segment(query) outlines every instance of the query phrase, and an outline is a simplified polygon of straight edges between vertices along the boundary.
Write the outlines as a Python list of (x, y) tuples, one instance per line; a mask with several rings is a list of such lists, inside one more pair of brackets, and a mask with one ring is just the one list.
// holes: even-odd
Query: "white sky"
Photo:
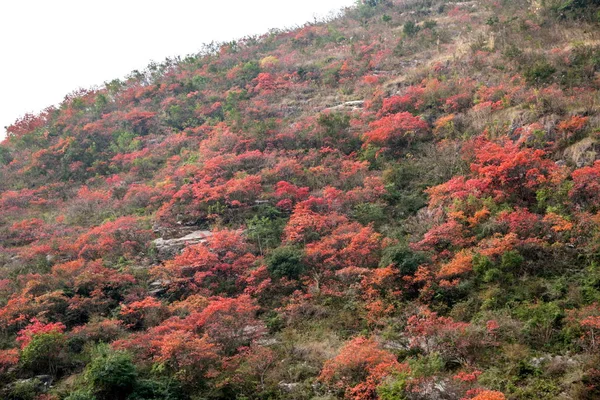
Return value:
[(150, 61), (162, 62), (166, 57), (196, 53), (204, 43), (236, 39), (248, 35), (265, 33), (272, 28), (292, 27), (328, 15), (331, 11), (355, 4), (355, 0), (198, 0), (194, 1), (174, 0), (164, 1), (148, 0), (0, 0), (0, 139), (5, 135), (4, 128), (29, 111), (36, 113), (50, 105), (61, 103), (65, 95), (81, 87), (86, 88), (125, 76), (135, 69), (143, 70)]

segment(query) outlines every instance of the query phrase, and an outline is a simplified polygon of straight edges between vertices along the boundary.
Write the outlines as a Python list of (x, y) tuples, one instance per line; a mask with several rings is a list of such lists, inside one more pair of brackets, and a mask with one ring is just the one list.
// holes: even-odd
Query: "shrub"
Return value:
[(96, 398), (90, 391), (86, 390), (77, 390), (68, 395), (64, 400), (97, 400)]
[(544, 0), (542, 3), (543, 7), (554, 17), (562, 19), (581, 19), (598, 20), (598, 13), (599, 4), (597, 0)]
[(21, 362), (25, 368), (35, 373), (45, 373), (56, 374), (63, 360), (63, 351), (65, 343), (65, 338), (63, 334), (54, 330), (53, 332), (37, 334), (33, 336), (29, 342), (23, 349), (21, 355)]
[(99, 400), (120, 399), (125, 399), (132, 391), (136, 382), (137, 375), (136, 368), (129, 354), (125, 352), (112, 350), (106, 345), (100, 345), (96, 350), (96, 354), (92, 360), (87, 366), (84, 373), (84, 378), (90, 389), (96, 396)]
[(409, 21), (404, 24), (403, 29), (403, 33), (408, 36), (414, 36), (419, 32), (420, 28), (416, 25), (414, 21)]
[(427, 257), (422, 253), (414, 252), (406, 244), (397, 244), (399, 245), (390, 246), (384, 249), (380, 263), (380, 267), (384, 267), (393, 264), (397, 267), (401, 275), (411, 275), (416, 271), (419, 266), (427, 261)]
[(13, 161), (13, 158), (10, 151), (7, 147), (4, 147), (0, 146), (0, 165), (6, 165)]
[(319, 115), (317, 121), (322, 128), (324, 128), (326, 136), (332, 138), (337, 138), (342, 136), (343, 132), (347, 130), (350, 126), (350, 115), (344, 113), (336, 112), (324, 112)]
[(303, 263), (303, 259), (304, 255), (302, 251), (296, 247), (290, 246), (285, 246), (274, 249), (268, 256), (266, 260), (269, 273), (276, 278), (281, 278), (296, 279), (305, 271), (305, 266)]
[(550, 64), (546, 61), (539, 61), (534, 64), (526, 68), (523, 74), (528, 84), (540, 84), (547, 83), (555, 72), (556, 72), (556, 68)]
[(41, 383), (39, 379), (29, 379), (17, 381), (13, 386), (10, 392), (9, 399), (12, 400), (34, 400), (40, 391), (41, 387)]

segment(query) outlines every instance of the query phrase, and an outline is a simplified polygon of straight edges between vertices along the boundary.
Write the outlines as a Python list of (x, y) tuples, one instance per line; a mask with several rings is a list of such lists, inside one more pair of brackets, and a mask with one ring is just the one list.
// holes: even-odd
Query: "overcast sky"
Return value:
[(135, 69), (144, 69), (150, 61), (162, 61), (167, 57), (196, 53), (204, 42), (233, 40), (247, 35), (264, 33), (273, 28), (292, 27), (327, 15), (332, 11), (355, 4), (355, 0), (198, 0), (194, 1), (118, 0), (89, 1), (75, 0), (0, 0), (0, 139), (5, 133), (4, 128), (27, 112), (38, 112), (48, 106), (60, 103), (65, 95), (79, 88), (88, 88), (116, 78), (122, 78)]

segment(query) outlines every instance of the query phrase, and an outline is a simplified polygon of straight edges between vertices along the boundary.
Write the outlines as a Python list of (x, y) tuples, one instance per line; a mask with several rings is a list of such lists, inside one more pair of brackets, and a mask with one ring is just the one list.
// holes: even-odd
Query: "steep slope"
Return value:
[(165, 61), (98, 89), (74, 92), (58, 107), (17, 120), (0, 147), (0, 375), (3, 399), (50, 399), (591, 399), (600, 396), (600, 374), (597, 369), (600, 326), (600, 161), (596, 161), (600, 127), (600, 36), (597, 0), (487, 1), (404, 0), (363, 2), (335, 19), (210, 47), (197, 56)]

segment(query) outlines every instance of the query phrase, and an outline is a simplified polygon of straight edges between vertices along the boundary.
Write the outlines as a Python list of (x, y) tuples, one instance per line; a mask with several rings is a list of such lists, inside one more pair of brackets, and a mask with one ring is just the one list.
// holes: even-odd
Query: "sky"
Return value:
[(161, 62), (166, 58), (197, 53), (204, 43), (228, 41), (250, 35), (265, 33), (270, 29), (294, 27), (327, 16), (332, 12), (354, 4), (356, 0), (195, 0), (171, 0), (167, 1), (145, 0), (106, 0), (100, 1), (64, 0), (1, 0), (0, 5), (0, 140), (5, 134), (5, 128), (28, 112), (36, 113), (51, 105), (57, 105), (68, 94), (79, 88), (88, 88), (101, 85), (116, 78), (123, 78), (135, 69), (142, 70), (152, 61)]

